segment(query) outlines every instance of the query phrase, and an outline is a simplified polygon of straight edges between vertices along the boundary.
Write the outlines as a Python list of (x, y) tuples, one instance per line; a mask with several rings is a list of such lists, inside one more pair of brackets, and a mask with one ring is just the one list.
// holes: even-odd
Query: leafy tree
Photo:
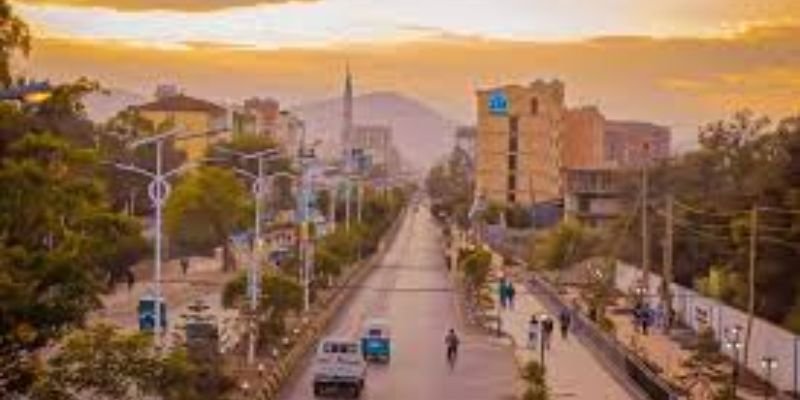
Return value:
[(20, 53), (27, 56), (30, 50), (31, 35), (27, 24), (18, 16), (13, 11), (10, 4), (5, 0), (0, 0), (0, 28), (0, 86), (4, 87), (8, 87), (12, 82), (11, 59), (15, 54)]
[(152, 344), (152, 337), (141, 333), (122, 333), (108, 325), (97, 325), (84, 330), (75, 331), (65, 338), (55, 355), (50, 358), (37, 378), (31, 393), (32, 400), (75, 400), (87, 398), (98, 399), (134, 399), (149, 396), (158, 396), (167, 400), (212, 399), (216, 398), (214, 391), (202, 390), (202, 374), (207, 367), (194, 364), (183, 350), (170, 351), (163, 355), (159, 354)]
[(491, 266), (492, 255), (488, 251), (481, 249), (468, 250), (459, 258), (464, 275), (468, 286), (473, 293), (476, 293), (484, 287), (488, 279)]
[(138, 223), (110, 211), (106, 203), (102, 185), (93, 177), (98, 165), (93, 151), (76, 149), (61, 138), (46, 134), (26, 135), (10, 146), (5, 159), (0, 162), (0, 356), (0, 393), (25, 391), (33, 376), (34, 352), (73, 327), (81, 325), (87, 312), (99, 306), (97, 295), (102, 288), (100, 281), (113, 282), (118, 276), (126, 274), (128, 267), (138, 259), (143, 244)]
[(522, 377), (527, 386), (522, 397), (523, 400), (546, 400), (550, 399), (550, 390), (546, 381), (546, 372), (544, 366), (535, 361), (529, 361), (524, 367), (522, 371)]
[(433, 202), (432, 209), (435, 215), (443, 213), (452, 217), (463, 227), (469, 223), (468, 214), (473, 202), (474, 183), (472, 178), (473, 172), (473, 164), (469, 157), (463, 150), (456, 148), (447, 158), (433, 167), (426, 176), (425, 187)]
[(227, 270), (233, 268), (231, 245), (229, 238), (232, 234), (247, 227), (250, 220), (250, 194), (241, 182), (235, 177), (233, 172), (217, 167), (202, 167), (178, 183), (168, 200), (165, 211), (165, 227), (172, 244), (184, 251), (203, 251), (207, 252), (217, 246), (222, 246), (224, 263), (223, 268)]
[(598, 250), (599, 236), (575, 220), (566, 220), (541, 236), (535, 237), (530, 258), (531, 264), (540, 268), (550, 270), (561, 270), (596, 254)]

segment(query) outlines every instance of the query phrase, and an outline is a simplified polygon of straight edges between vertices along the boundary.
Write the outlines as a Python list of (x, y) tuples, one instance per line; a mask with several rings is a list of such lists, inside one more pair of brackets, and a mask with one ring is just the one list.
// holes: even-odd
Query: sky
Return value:
[(395, 90), (422, 100), (458, 121), (474, 121), (475, 89), (505, 83), (523, 83), (539, 78), (564, 80), (571, 105), (597, 105), (609, 118), (644, 119), (672, 126), (676, 131), (691, 132), (697, 124), (721, 118), (740, 108), (748, 108), (777, 117), (800, 111), (800, 0), (274, 0), (11, 0), (16, 12), (32, 25), (35, 36), (33, 56), (17, 65), (22, 73), (65, 80), (85, 75), (99, 79), (106, 85), (149, 95), (157, 83), (174, 82), (189, 92), (217, 99), (237, 99), (253, 95), (272, 96), (291, 104), (340, 94), (344, 64), (348, 61), (356, 76), (357, 91)]

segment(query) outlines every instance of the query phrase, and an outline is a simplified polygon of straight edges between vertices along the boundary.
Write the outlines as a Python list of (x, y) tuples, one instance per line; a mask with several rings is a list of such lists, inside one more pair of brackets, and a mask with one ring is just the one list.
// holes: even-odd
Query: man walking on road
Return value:
[(542, 322), (541, 321), (542, 327), (542, 344), (545, 349), (550, 349), (551, 336), (554, 328), (554, 324), (552, 318), (549, 316), (544, 316)]
[(540, 326), (539, 321), (536, 315), (532, 315), (529, 322), (528, 333), (528, 347), (533, 350), (537, 345), (538, 335), (539, 337)]
[(569, 330), (571, 322), (571, 316), (569, 311), (565, 307), (560, 313), (559, 318), (561, 334), (563, 339), (566, 340), (568, 339)]

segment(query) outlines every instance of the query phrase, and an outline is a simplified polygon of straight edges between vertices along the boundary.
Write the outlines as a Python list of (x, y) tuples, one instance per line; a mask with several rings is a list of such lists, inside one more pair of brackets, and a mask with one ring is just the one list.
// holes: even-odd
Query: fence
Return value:
[[(749, 361), (746, 366), (751, 371), (762, 377), (764, 371), (760, 364), (763, 357), (770, 357), (777, 360), (777, 368), (771, 371), (771, 383), (784, 392), (797, 393), (800, 380), (800, 343), (798, 343), (798, 336), (763, 319), (755, 318), (753, 325)], [(744, 328), (747, 323), (747, 313), (726, 305), (715, 299), (704, 296), (692, 290), (676, 284), (672, 284), (673, 302), (677, 317), (695, 332), (710, 327), (719, 341), (724, 342), (725, 329), (737, 326)], [(615, 273), (615, 285), (619, 290), (628, 291), (641, 283), (642, 271), (633, 266), (618, 261)], [(650, 274), (650, 291), (657, 291), (661, 284), (661, 277), (656, 274)], [(658, 301), (657, 295), (648, 296), (654, 304)]]
[[(660, 377), (649, 368), (636, 356), (619, 343), (611, 336), (603, 332), (593, 323), (580, 313), (574, 313), (573, 322), (576, 334), (583, 343), (596, 354), (602, 363), (631, 394), (640, 399), (667, 400), (680, 399), (678, 393), (672, 390), (665, 380)], [(568, 307), (562, 300), (554, 288), (540, 278), (535, 276), (530, 281), (532, 291), (538, 295), (550, 312), (556, 314)]]

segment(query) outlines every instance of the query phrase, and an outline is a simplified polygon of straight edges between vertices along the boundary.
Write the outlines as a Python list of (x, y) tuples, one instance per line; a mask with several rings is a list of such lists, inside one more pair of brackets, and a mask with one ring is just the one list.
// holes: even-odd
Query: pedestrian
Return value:
[(540, 324), (538, 319), (536, 315), (532, 315), (529, 322), (528, 335), (528, 346), (531, 350), (536, 347), (540, 329)]
[(135, 276), (130, 270), (126, 271), (127, 286), (129, 291), (131, 291), (132, 290), (135, 283)]
[(544, 348), (550, 350), (550, 343), (552, 334), (554, 327), (553, 319), (548, 316), (544, 316), (542, 319), (542, 340)]
[(183, 276), (187, 275), (187, 274), (189, 267), (189, 262), (188, 258), (184, 257), (183, 256), (180, 260), (180, 264)]
[(514, 309), (515, 299), (515, 293), (516, 295), (515, 287), (512, 282), (509, 282), (507, 292), (508, 290), (508, 296), (507, 303), (508, 307), (512, 310)]
[(571, 322), (571, 315), (569, 309), (563, 308), (559, 316), (561, 333), (563, 339), (567, 341)]
[(648, 306), (645, 306), (641, 309), (639, 318), (641, 326), (641, 331), (644, 336), (648, 335), (649, 326), (651, 322), (651, 312)]

